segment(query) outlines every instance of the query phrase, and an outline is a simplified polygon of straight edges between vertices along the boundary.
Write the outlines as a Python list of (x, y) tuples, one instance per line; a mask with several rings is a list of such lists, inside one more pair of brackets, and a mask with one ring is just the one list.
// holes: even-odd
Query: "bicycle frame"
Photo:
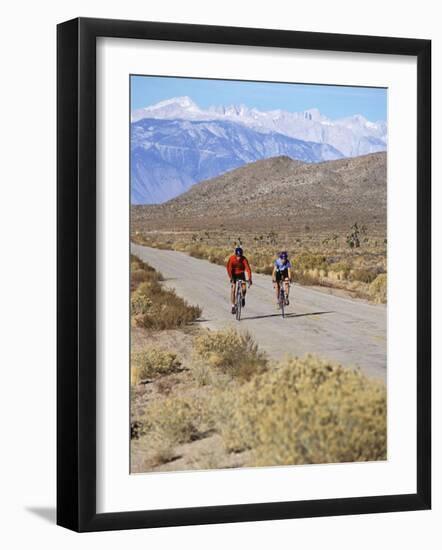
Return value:
[(285, 306), (286, 294), (285, 287), (287, 283), (288, 289), (290, 286), (290, 281), (287, 279), (281, 279), (280, 281), (275, 284), (279, 284), (279, 305), (281, 310), (281, 314), (284, 319), (285, 316)]
[(237, 278), (235, 285), (236, 284), (235, 290), (236, 314), (236, 318), (239, 322), (240, 321), (242, 305), (243, 292), (242, 291), (242, 286), (245, 282)]

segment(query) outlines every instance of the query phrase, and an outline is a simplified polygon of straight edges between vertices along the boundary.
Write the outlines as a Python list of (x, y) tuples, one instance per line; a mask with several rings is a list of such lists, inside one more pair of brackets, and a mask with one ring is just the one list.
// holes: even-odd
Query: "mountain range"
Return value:
[(385, 122), (371, 122), (360, 115), (334, 120), (323, 115), (316, 109), (293, 113), (281, 110), (263, 111), (245, 106), (218, 106), (201, 109), (188, 97), (177, 97), (132, 112), (131, 128), (131, 192), (133, 204), (162, 203), (186, 191), (197, 182), (215, 177), (245, 164), (258, 160), (282, 155), (305, 162), (313, 163), (387, 150), (387, 126)]
[(373, 228), (385, 229), (386, 209), (386, 152), (380, 152), (361, 156), (318, 163), (305, 163), (283, 156), (256, 161), (212, 179), (195, 184), (185, 193), (163, 204), (132, 207), (132, 229), (141, 231), (164, 230), (204, 230), (224, 228), (264, 231), (268, 229), (283, 228), (304, 231), (306, 227), (329, 231), (347, 228), (354, 222), (369, 224)]

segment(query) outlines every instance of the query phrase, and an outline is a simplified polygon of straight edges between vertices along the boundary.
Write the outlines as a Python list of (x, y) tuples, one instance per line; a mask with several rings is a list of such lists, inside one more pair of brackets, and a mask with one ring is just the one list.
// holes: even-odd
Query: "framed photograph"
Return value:
[(430, 181), (431, 147), (430, 40), (80, 18), (58, 25), (58, 128), (58, 241), (57, 524), (79, 532), (430, 509), (431, 503)]

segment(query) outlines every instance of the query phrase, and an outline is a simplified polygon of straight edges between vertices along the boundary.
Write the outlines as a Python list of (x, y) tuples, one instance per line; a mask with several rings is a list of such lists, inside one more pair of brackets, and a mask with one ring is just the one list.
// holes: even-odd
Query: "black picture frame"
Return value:
[[(57, 257), (57, 524), (79, 532), (278, 519), (418, 510), (430, 509), (431, 503), (431, 312), (430, 306), (431, 268), (431, 40), (349, 35), (166, 23), (79, 18), (57, 25), (57, 186)], [(96, 37), (107, 37), (285, 48), (414, 56), (417, 60), (417, 355), (417, 451), (417, 493), (367, 497), (217, 506), (110, 513), (96, 513), (96, 251)]]

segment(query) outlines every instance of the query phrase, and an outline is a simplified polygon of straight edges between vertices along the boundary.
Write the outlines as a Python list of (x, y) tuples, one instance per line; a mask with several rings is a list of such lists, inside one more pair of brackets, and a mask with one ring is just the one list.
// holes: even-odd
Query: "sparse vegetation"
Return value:
[(175, 373), (180, 371), (181, 367), (181, 363), (177, 358), (177, 354), (154, 348), (148, 348), (141, 351), (132, 353), (131, 355), (132, 383), (137, 383), (140, 381), (147, 380), (164, 375)]
[(210, 397), (194, 396), (174, 396), (156, 400), (147, 407), (142, 420), (144, 431), (149, 434), (152, 443), (157, 442), (171, 446), (189, 442), (200, 437), (213, 426), (213, 420), (210, 405)]
[(152, 268), (152, 267), (138, 259), (135, 255), (131, 255), (131, 288), (137, 287), (140, 283), (145, 282), (154, 283), (163, 280), (163, 276)]
[[(133, 256), (131, 267), (131, 318), (134, 331), (148, 335), (152, 340), (132, 354), (131, 416), (132, 456), (134, 471), (173, 470), (386, 460), (387, 441), (385, 385), (355, 370), (312, 356), (301, 358), (289, 357), (274, 363), (260, 350), (250, 334), (232, 330), (210, 331), (195, 327), (179, 330), (194, 322), (201, 314), (201, 310), (187, 303), (166, 287), (160, 274)], [(132, 212), (132, 241), (159, 249), (171, 249), (223, 266), (236, 245), (242, 245), (254, 273), (271, 274), (276, 255), (281, 249), (289, 251), (295, 282), (305, 285), (319, 285), (378, 303), (387, 301), (386, 178), (386, 154), (377, 154), (324, 164), (299, 166), (288, 158), (271, 159), (224, 174), (215, 180), (196, 185), (180, 197), (159, 205), (134, 206)], [(159, 347), (157, 335), (167, 344), (183, 340), (167, 339), (169, 330), (189, 339), (186, 347)], [(236, 194), (240, 182), (242, 194)]]
[(360, 246), (360, 238), (361, 232), (359, 228), (357, 223), (354, 223), (350, 230), (351, 231), (347, 234), (346, 241), (349, 247), (353, 249), (354, 248), (359, 248)]
[(387, 303), (387, 274), (379, 274), (373, 281), (370, 285), (370, 292), (373, 300), (378, 303)]
[(241, 380), (248, 380), (254, 375), (263, 372), (267, 366), (267, 359), (263, 353), (259, 350), (257, 344), (248, 332), (240, 333), (233, 329), (228, 329), (221, 331), (205, 331), (196, 337), (194, 343), (194, 353), (196, 362), (202, 362), (219, 371)]
[[(210, 331), (195, 327), (178, 331), (201, 316), (201, 309), (188, 304), (167, 287), (159, 273), (133, 256), (131, 266), (131, 319), (135, 331), (166, 338), (165, 329), (184, 334), (192, 343), (176, 354), (152, 341), (132, 354), (132, 411), (133, 463), (136, 471), (347, 462), (386, 459), (386, 385), (355, 370), (312, 356), (301, 358), (290, 357), (275, 363), (265, 356), (250, 335), (232, 330)], [(226, 174), (214, 181), (199, 184), (180, 197), (161, 205), (134, 206), (132, 212), (132, 241), (152, 247), (175, 250), (223, 266), (236, 245), (242, 246), (254, 272), (270, 275), (278, 250), (288, 250), (297, 284), (325, 286), (379, 303), (387, 301), (386, 185), (385, 153), (327, 164), (298, 166), (288, 159), (273, 159)], [(241, 181), (242, 197), (236, 201), (238, 181)], [(281, 205), (281, 190), (286, 201)]]
[(347, 369), (313, 357), (301, 359), (289, 359), (238, 389), (234, 397), (235, 405), (223, 428), (223, 437), (228, 450), (239, 451), (249, 448), (253, 450), (253, 460), (256, 465), (293, 464), (312, 464), (357, 461), (386, 460), (386, 393), (384, 384), (369, 379), (357, 370)]
[[(166, 394), (159, 389), (160, 385), (175, 376), (184, 376), (185, 372), (176, 374), (177, 358), (165, 352), (152, 368), (149, 358), (149, 369), (153, 368), (156, 378), (152, 381), (157, 390), (132, 422), (132, 435), (145, 458), (142, 468), (149, 470), (168, 463), (180, 456), (184, 445), (217, 435), (224, 444), (220, 447), (202, 446), (200, 453), (192, 457), (185, 469), (207, 467), (218, 468), (230, 463), (232, 455), (244, 466), (258, 466), (386, 460), (386, 391), (383, 382), (368, 378), (358, 370), (353, 370), (309, 355), (304, 358), (288, 358), (277, 363), (268, 363), (249, 335), (230, 330), (222, 331), (208, 331), (196, 336), (194, 341), (195, 353), (185, 387), (170, 385)], [(246, 364), (254, 365), (246, 377), (241, 374), (241, 358), (244, 354)]]
[[(295, 282), (304, 285), (313, 285), (346, 290), (355, 296), (379, 302), (378, 298), (370, 289), (370, 285), (378, 275), (386, 273), (386, 244), (368, 235), (368, 230), (364, 225), (359, 231), (364, 233), (364, 241), (356, 248), (349, 248), (345, 235), (330, 234), (313, 236), (303, 234), (301, 239), (296, 233), (277, 234), (270, 232), (266, 234), (251, 234), (244, 237), (229, 233), (212, 231), (208, 237), (204, 232), (194, 233), (184, 232), (174, 233), (172, 239), (170, 233), (155, 233), (155, 237), (145, 234), (135, 235), (135, 241), (152, 247), (172, 249), (185, 252), (194, 257), (207, 260), (218, 265), (225, 265), (236, 244), (241, 243), (254, 272), (270, 275), (273, 269), (273, 263), (280, 248), (288, 250), (293, 266), (293, 275)], [(278, 244), (269, 244), (276, 236)]]
[[(162, 275), (146, 264), (133, 257), (132, 261), (131, 282), (131, 311), (132, 323), (136, 326), (152, 329), (160, 330), (180, 327), (193, 322), (202, 314), (199, 307), (190, 305), (172, 290), (165, 288), (161, 285)], [(137, 274), (135, 281), (132, 275)]]

